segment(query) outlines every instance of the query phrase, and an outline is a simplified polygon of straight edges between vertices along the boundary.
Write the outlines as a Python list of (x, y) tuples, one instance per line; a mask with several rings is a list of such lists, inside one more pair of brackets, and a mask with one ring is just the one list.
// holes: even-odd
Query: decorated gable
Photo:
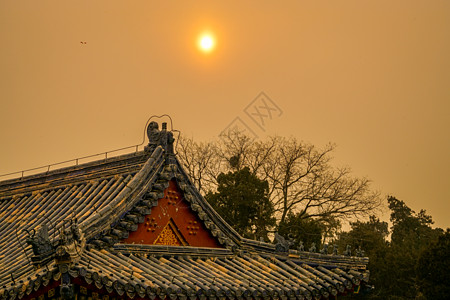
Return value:
[(170, 180), (169, 185), (164, 191), (164, 197), (157, 200), (157, 205), (151, 209), (151, 213), (146, 215), (143, 222), (139, 224), (137, 230), (129, 233), (128, 238), (123, 239), (120, 243), (139, 244), (146, 244), (150, 245), (155, 244), (163, 245), (180, 246), (211, 247), (216, 248), (221, 246), (205, 226), (203, 222), (191, 208), (189, 203), (184, 197), (175, 180)]

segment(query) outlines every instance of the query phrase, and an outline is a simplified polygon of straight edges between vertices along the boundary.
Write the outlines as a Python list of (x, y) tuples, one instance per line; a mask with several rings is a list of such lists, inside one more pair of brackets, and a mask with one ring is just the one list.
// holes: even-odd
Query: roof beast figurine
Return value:
[(37, 231), (34, 229), (31, 230), (31, 234), (28, 230), (24, 230), (27, 232), (28, 236), (26, 239), (26, 243), (32, 246), (33, 255), (31, 259), (36, 266), (39, 267), (42, 265), (44, 265), (51, 260), (54, 256), (55, 249), (49, 238), (48, 231), (48, 226), (44, 223)]

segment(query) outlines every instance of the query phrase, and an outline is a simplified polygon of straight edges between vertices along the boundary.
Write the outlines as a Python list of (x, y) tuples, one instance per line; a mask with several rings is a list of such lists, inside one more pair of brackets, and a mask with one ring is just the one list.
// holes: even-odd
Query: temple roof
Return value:
[(220, 298), (264, 297), (317, 298), (346, 293), (368, 280), (367, 258), (289, 250), (286, 244), (272, 244), (243, 238), (216, 213), (191, 182), (173, 150), (173, 137), (170, 132), (158, 129), (157, 124), (151, 124), (148, 131), (149, 145), (142, 151), (26, 177), (0, 182), (0, 298), (30, 298), (41, 288), (53, 283), (67, 284), (67, 278), (122, 296), (158, 298)]

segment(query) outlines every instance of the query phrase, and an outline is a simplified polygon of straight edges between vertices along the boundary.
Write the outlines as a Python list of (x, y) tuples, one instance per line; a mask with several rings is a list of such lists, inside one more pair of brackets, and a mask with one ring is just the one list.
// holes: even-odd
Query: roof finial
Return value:
[(147, 134), (149, 141), (149, 145), (144, 149), (148, 151), (153, 151), (157, 146), (161, 145), (167, 153), (173, 153), (173, 141), (174, 143), (173, 133), (167, 130), (167, 123), (165, 122), (162, 123), (162, 128), (163, 129), (159, 130), (159, 126), (157, 122), (153, 121), (148, 124), (147, 130)]

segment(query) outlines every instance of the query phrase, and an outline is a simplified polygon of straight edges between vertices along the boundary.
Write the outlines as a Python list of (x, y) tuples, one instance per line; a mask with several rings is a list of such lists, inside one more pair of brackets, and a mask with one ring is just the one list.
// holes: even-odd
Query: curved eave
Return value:
[[(161, 299), (168, 297), (172, 299), (186, 299), (186, 297), (226, 297), (230, 299), (254, 298), (265, 298), (318, 299), (348, 293), (365, 281), (365, 273), (337, 268), (313, 267), (291, 259), (284, 260), (274, 257), (266, 257), (256, 254), (245, 254), (235, 255), (226, 249), (214, 250), (205, 248), (167, 247), (153, 248), (149, 251), (144, 251), (135, 245), (123, 245), (113, 251), (91, 249), (83, 254), (81, 260), (67, 271), (73, 281), (76, 277), (87, 284), (91, 284), (107, 293), (116, 293), (120, 296), (147, 298), (153, 299), (157, 297)], [(0, 297), (6, 299), (23, 298), (42, 287), (62, 278), (59, 269), (53, 264), (47, 269), (39, 270), (29, 278), (5, 289), (0, 288)]]
[(30, 260), (33, 255), (31, 248), (25, 242), (28, 237), (27, 231), (32, 231), (45, 223), (49, 228), (49, 235), (54, 244), (59, 238), (59, 231), (63, 225), (68, 226), (70, 221), (76, 218), (85, 238), (89, 239), (109, 226), (112, 221), (121, 217), (138, 198), (139, 194), (147, 188), (148, 181), (152, 181), (164, 161), (161, 147), (157, 147), (153, 153), (142, 152), (111, 159), (99, 161), (55, 171), (49, 173), (1, 183), (0, 208), (0, 286), (8, 286), (15, 281), (20, 281), (34, 273), (34, 266)]

